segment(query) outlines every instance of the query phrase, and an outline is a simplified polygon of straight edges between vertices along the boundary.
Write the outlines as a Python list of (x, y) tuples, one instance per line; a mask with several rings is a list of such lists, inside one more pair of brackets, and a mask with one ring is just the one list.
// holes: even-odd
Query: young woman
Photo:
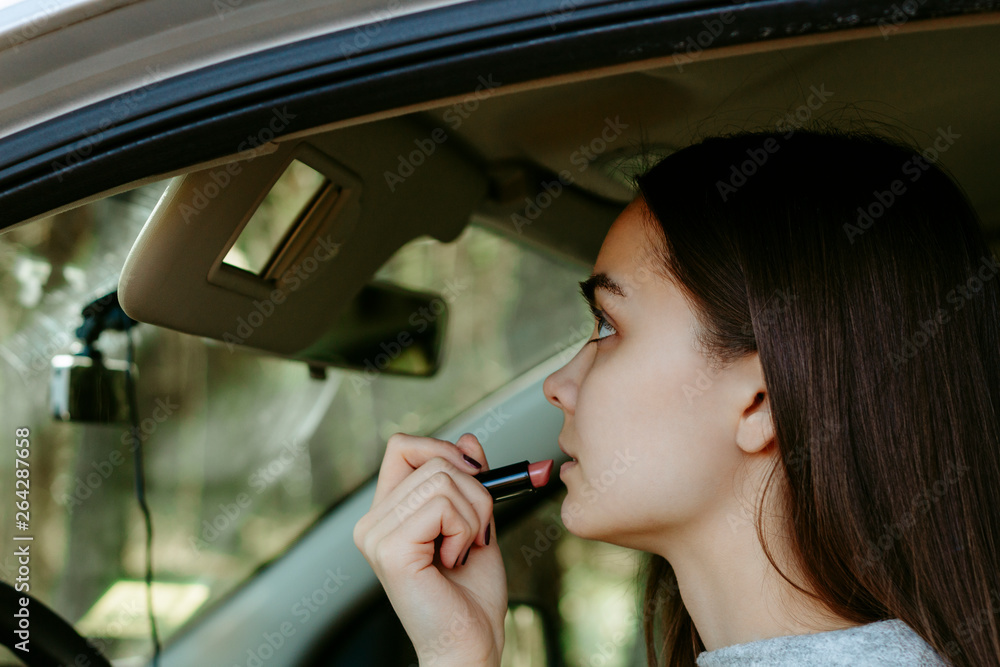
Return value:
[[(572, 534), (650, 552), (644, 621), (650, 665), (952, 665), (966, 667), (1000, 664), (1000, 271), (964, 193), (936, 163), (944, 144), (920, 150), (869, 134), (796, 130), (713, 137), (675, 152), (638, 178), (638, 195), (611, 226), (583, 292), (596, 318), (593, 338), (543, 385), (546, 398), (565, 413), (558, 444), (573, 459), (559, 471), (567, 490), (561, 517)], [(505, 573), (495, 538), (491, 497), (473, 475), (486, 468), (486, 456), (469, 433), (454, 443), (397, 433), (388, 442), (372, 508), (357, 524), (354, 540), (383, 584), (424, 665), (498, 665), (504, 641)], [(614, 465), (617, 478), (595, 500), (586, 483)]]

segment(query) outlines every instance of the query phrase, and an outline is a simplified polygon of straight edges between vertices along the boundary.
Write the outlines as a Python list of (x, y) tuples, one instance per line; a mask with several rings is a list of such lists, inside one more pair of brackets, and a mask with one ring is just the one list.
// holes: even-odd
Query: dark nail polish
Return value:
[(491, 534), (491, 525), (488, 525), (485, 535), (485, 545), (489, 546)]
[(478, 469), (481, 469), (482, 465), (474, 459), (467, 455), (463, 454), (463, 458), (471, 465)]
[(469, 556), (472, 547), (470, 546), (462, 560), (462, 564), (463, 566), (466, 562)]

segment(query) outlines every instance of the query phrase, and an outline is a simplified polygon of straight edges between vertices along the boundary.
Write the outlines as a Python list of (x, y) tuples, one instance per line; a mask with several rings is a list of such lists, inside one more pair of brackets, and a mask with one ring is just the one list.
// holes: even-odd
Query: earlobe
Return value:
[(757, 453), (767, 447), (774, 439), (775, 435), (771, 415), (769, 399), (766, 391), (759, 391), (755, 396), (753, 402), (744, 412), (740, 419), (736, 436), (736, 444), (746, 453)]

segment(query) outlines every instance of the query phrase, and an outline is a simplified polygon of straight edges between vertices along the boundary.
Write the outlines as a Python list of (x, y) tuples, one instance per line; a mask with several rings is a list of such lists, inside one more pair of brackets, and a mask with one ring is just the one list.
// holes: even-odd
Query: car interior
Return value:
[[(58, 615), (47, 636), (55, 656), (80, 654), (79, 636), (87, 637), (116, 666), (148, 665), (153, 651), (146, 595), (151, 592), (163, 665), (413, 665), (417, 659), (374, 574), (353, 543), (351, 530), (370, 505), (386, 438), (399, 431), (454, 440), (473, 432), (483, 444), (492, 468), (522, 460), (565, 459), (556, 444), (563, 416), (541, 393), (545, 377), (569, 361), (594, 328), (579, 292), (613, 220), (635, 194), (631, 180), (663, 156), (710, 135), (773, 127), (868, 129), (909, 141), (952, 174), (977, 209), (992, 245), (1000, 244), (1000, 194), (991, 179), (998, 166), (1000, 99), (1000, 22), (991, 14), (925, 20), (897, 31), (871, 26), (703, 50), (510, 85), (484, 71), (469, 94), (280, 135), (285, 109), (273, 108), (273, 126), (247, 129), (249, 140), (226, 157), (134, 183), (2, 231), (0, 245), (2, 389), (8, 427), (31, 425), (36, 551), (32, 598)], [(510, 599), (504, 665), (645, 665), (640, 618), (643, 554), (569, 535), (559, 516), (561, 486), (556, 478), (544, 491), (497, 506), (497, 535), (505, 556)], [(151, 515), (152, 581), (147, 585), (146, 523), (136, 497), (133, 459), (139, 450), (145, 461), (145, 497)], [(85, 342), (77, 328), (119, 303), (124, 316)], [(15, 581), (18, 562), (10, 555), (0, 558), (0, 580)], [(10, 651), (0, 647), (0, 665), (25, 665)], [(97, 409), (80, 397), (102, 395)]]

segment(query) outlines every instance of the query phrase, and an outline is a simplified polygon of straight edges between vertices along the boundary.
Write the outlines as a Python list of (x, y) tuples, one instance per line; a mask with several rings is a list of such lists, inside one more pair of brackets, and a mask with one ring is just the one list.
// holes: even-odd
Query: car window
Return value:
[[(532, 667), (561, 664), (583, 667), (624, 667), (646, 665), (641, 620), (643, 553), (606, 543), (582, 539), (569, 533), (560, 516), (561, 505), (567, 491), (562, 487), (558, 492), (538, 505), (531, 513), (503, 532), (497, 529), (508, 580), (509, 608), (505, 623), (506, 633), (502, 667)], [(543, 639), (547, 629), (562, 663), (546, 660)]]
[[(397, 251), (375, 277), (437, 293), (448, 314), (441, 370), (429, 379), (330, 368), (324, 379), (311, 378), (306, 365), (150, 325), (135, 327), (139, 427), (60, 422), (50, 416), (48, 390), (52, 356), (73, 352), (83, 305), (113, 290), (129, 249), (166, 186), (165, 181), (112, 196), (59, 215), (15, 228), (0, 235), (0, 388), (4, 434), (28, 427), (31, 441), (31, 531), (35, 535), (31, 593), (65, 617), (113, 658), (148, 655), (150, 636), (145, 604), (145, 530), (134, 489), (133, 460), (135, 446), (143, 445), (146, 491), (153, 522), (154, 601), (161, 642), (250, 577), (256, 569), (284, 552), (327, 509), (376, 473), (388, 436), (397, 431), (427, 435), (466, 408), (546, 358), (577, 343), (593, 326), (581, 299), (571, 298), (589, 268), (547, 256), (495, 231), (472, 223), (453, 243), (419, 237)], [(107, 358), (125, 359), (125, 334), (106, 331), (97, 344)], [(10, 554), (0, 557), (0, 578), (13, 582), (17, 567)], [(13, 447), (0, 458), (5, 479), (13, 479)], [(9, 539), (18, 532), (12, 514), (3, 513), (3, 531)]]

